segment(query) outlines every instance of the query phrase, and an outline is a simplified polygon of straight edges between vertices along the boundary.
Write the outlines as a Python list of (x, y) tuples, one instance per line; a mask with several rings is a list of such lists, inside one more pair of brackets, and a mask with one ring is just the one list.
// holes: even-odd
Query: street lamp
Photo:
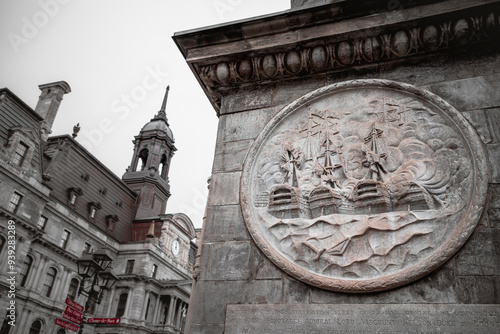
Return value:
[[(83, 294), (87, 296), (87, 300), (85, 304), (85, 313), (91, 305), (100, 304), (103, 295), (102, 290), (109, 290), (113, 286), (117, 279), (113, 272), (112, 267), (113, 258), (110, 255), (109, 251), (106, 247), (102, 247), (93, 253), (86, 253), (77, 261), (78, 273), (82, 278), (79, 289), (78, 295)], [(85, 289), (85, 281), (87, 280), (92, 283)], [(79, 334), (83, 333), (83, 322), (80, 327)]]

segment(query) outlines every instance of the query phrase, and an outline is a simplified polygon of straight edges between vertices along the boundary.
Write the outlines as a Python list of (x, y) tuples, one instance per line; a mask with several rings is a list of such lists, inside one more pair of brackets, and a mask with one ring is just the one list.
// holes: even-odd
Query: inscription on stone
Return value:
[(228, 305), (227, 309), (225, 329), (226, 334), (324, 334), (424, 334), (495, 334), (500, 332), (500, 306), (496, 305), (424, 304), (374, 304), (368, 305), (364, 304), (288, 305)]
[(256, 243), (273, 262), (289, 274), (312, 285), (331, 290), (357, 292), (384, 290), (404, 284), (423, 276), (441, 265), (461, 247), (476, 225), (485, 202), (487, 185), (486, 159), (479, 137), (461, 114), (439, 97), (410, 85), (383, 80), (357, 80), (324, 87), (308, 94), (286, 107), (271, 120), (257, 138), (247, 157), (242, 175), (241, 202), (247, 226)]

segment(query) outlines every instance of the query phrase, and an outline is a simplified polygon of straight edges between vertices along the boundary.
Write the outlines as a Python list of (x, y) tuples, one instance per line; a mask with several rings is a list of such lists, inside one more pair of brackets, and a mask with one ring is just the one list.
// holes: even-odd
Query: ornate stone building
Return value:
[(500, 197), (500, 97), (500, 1), (436, 0), (363, 1), (347, 0), (292, 0), (290, 10), (240, 21), (175, 33), (174, 40), (219, 117), (218, 131), (207, 210), (197, 258), (187, 333), (482, 333), (499, 333), (500, 315), (499, 209)]
[[(165, 111), (168, 88), (161, 109), (140, 131), (133, 141), (135, 145), (131, 164), (121, 180), (77, 142), (77, 125), (72, 135), (50, 136), (52, 125), (64, 95), (70, 92), (70, 86), (63, 81), (38, 86), (42, 93), (34, 110), (7, 88), (0, 90), (0, 284), (1, 334), (71, 333), (54, 322), (65, 310), (67, 297), (85, 306), (86, 296), (77, 294), (82, 279), (78, 276), (76, 262), (84, 253), (93, 252), (105, 245), (114, 258), (113, 269), (118, 279), (110, 290), (103, 290), (100, 303), (91, 305), (88, 317), (122, 319), (118, 325), (84, 324), (83, 333), (182, 333), (189, 302), (192, 277), (191, 271), (197, 247), (195, 242), (196, 232), (190, 219), (184, 213), (164, 214), (170, 195), (168, 173), (171, 159), (176, 149)], [(15, 320), (7, 308), (15, 301)], [(6, 280), (15, 276), (15, 284)], [(8, 325), (14, 320), (15, 326)]]

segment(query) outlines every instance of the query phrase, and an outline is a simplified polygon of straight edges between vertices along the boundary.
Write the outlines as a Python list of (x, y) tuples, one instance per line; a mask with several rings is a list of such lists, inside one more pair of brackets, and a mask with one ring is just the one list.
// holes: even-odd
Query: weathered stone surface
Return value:
[(500, 124), (500, 108), (494, 108), (490, 109), (476, 110), (465, 112), (463, 114), (477, 131), (480, 136), (482, 140), (485, 144), (489, 144), (500, 143), (500, 128), (496, 125)]
[(303, 95), (304, 90), (311, 91), (324, 86), (327, 84), (327, 79), (325, 75), (323, 75), (316, 78), (304, 80), (300, 86), (295, 82), (286, 82), (277, 83), (273, 88), (273, 93), (272, 98), (273, 106), (289, 104), (292, 101), (299, 98)]
[(213, 324), (211, 323), (205, 323), (201, 324), (192, 324), (191, 327), (191, 333), (208, 334), (217, 334), (224, 333), (224, 324), (218, 323)]
[(500, 184), (491, 184), (490, 187), (490, 199), (488, 205), (488, 214), (491, 228), (492, 227), (500, 227)]
[(274, 114), (278, 110), (275, 108), (268, 108), (266, 109), (254, 110), (243, 113), (238, 113), (223, 115), (220, 116), (219, 125), (219, 131), (220, 135), (218, 135), (219, 141), (225, 142), (249, 139), (254, 139), (260, 131)]
[[(196, 323), (207, 324), (224, 324), (226, 310), (227, 304), (271, 304), (280, 303), (282, 298), (282, 282), (278, 280), (262, 281), (264, 280), (240, 281), (208, 281), (200, 280), (196, 293), (197, 303), (190, 305), (191, 311), (198, 315)], [(222, 332), (210, 332), (214, 334), (219, 334)]]
[(261, 109), (266, 108), (271, 106), (271, 90), (249, 89), (243, 89), (233, 93), (224, 98), (221, 108), (221, 115), (229, 113), (233, 113), (238, 112), (255, 109)]
[(207, 210), (207, 221), (204, 228), (203, 241), (208, 243), (230, 241), (242, 241), (251, 239), (245, 226), (243, 218), (241, 214), (241, 209), (239, 205), (224, 205), (222, 206), (209, 206)]
[(250, 147), (254, 140), (238, 140), (240, 141), (223, 142), (219, 143), (216, 148), (215, 153), (213, 168), (213, 173), (239, 171), (241, 171), (247, 153)]
[(500, 106), (500, 94), (497, 93), (500, 89), (500, 74), (493, 74), (493, 75), (470, 78), (433, 84), (426, 86), (427, 89), (441, 97), (461, 111), (466, 111), (478, 109), (496, 107)]
[[(485, 275), (498, 275), (500, 272), (500, 229), (483, 229), (483, 230), (475, 232), (465, 245), (456, 258), (457, 264), (457, 275), (462, 275), (467, 276), (476, 275), (480, 276)], [(481, 254), (481, 259), (478, 261), (478, 254)]]
[(281, 279), (283, 275), (282, 271), (277, 268), (256, 246), (252, 245), (251, 249), (251, 253), (250, 274), (251, 279), (259, 279), (263, 280), (268, 279)]
[(362, 333), (366, 334), (391, 333), (403, 333), (407, 334), (420, 333), (492, 334), (498, 332), (500, 328), (500, 306), (496, 305), (427, 304), (383, 305), (349, 304), (335, 305), (280, 304), (276, 305), (228, 305), (225, 334), (256, 333), (297, 333), (312, 334), (335, 333)]
[(496, 276), (462, 276), (458, 277), (456, 282), (454, 282), (455, 289), (457, 290), (458, 302), (468, 304), (500, 304), (500, 278), (497, 274)]
[(460, 301), (457, 295), (461, 292), (455, 287), (457, 279), (454, 270), (455, 267), (452, 261), (443, 266), (443, 267), (412, 284), (386, 291), (360, 294), (349, 294), (334, 292), (327, 293), (323, 290), (316, 288), (311, 288), (311, 303), (316, 304), (353, 304), (357, 303), (376, 304), (385, 304), (438, 303), (459, 303)]
[(491, 182), (494, 183), (500, 183), (500, 144), (490, 144), (486, 145), (487, 150), (491, 168)]
[(296, 304), (294, 303), (303, 304), (307, 304), (312, 303), (311, 298), (311, 290), (315, 289), (306, 284), (284, 274), (283, 283), (283, 299), (282, 303), (290, 304)]
[(250, 260), (250, 246), (249, 242), (227, 242), (225, 243), (212, 243), (214, 244), (205, 243), (202, 247), (202, 252), (209, 260), (200, 265), (201, 279), (208, 280), (248, 280), (250, 268), (249, 264)]
[(209, 205), (220, 205), (239, 204), (239, 193), (238, 191), (241, 173), (242, 172), (234, 172), (230, 173), (220, 173), (212, 175), (209, 201)]

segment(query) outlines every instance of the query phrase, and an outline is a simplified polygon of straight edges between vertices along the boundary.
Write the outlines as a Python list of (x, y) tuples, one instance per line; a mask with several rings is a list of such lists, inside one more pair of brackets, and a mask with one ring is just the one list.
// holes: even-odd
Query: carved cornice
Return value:
[[(500, 13), (498, 1), (478, 1), (473, 3), (456, 0), (442, 2), (422, 7), (422, 12), (417, 8), (396, 10), (389, 13), (365, 13), (363, 17), (345, 19), (346, 28), (341, 31), (335, 30), (339, 25), (338, 18), (332, 18), (332, 22), (317, 25), (317, 30), (311, 27), (285, 32), (278, 32), (273, 36), (271, 31), (269, 39), (276, 38), (271, 43), (260, 37), (247, 36), (234, 40), (188, 48), (184, 47), (181, 35), (175, 37), (176, 41), (208, 96), (213, 100), (214, 106), (218, 109), (220, 96), (217, 91), (244, 84), (260, 84), (294, 77), (341, 71), (356, 66), (375, 64), (416, 56), (420, 57), (488, 41), (498, 44), (500, 32)], [(244, 22), (239, 29), (244, 30)], [(375, 22), (371, 27), (369, 22)]]

